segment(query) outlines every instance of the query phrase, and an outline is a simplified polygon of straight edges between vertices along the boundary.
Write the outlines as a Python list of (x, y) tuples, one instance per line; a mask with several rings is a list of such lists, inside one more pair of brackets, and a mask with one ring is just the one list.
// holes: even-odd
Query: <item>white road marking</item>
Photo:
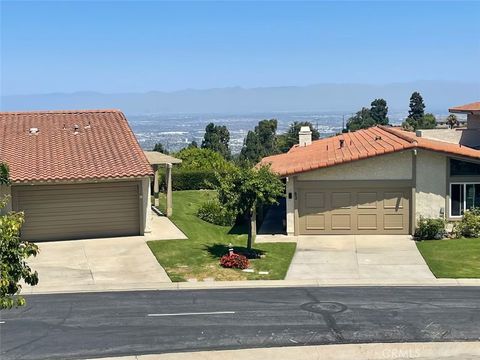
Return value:
[(5, 321), (0, 321), (0, 324), (5, 324)]
[(202, 315), (209, 315), (228, 314), (235, 314), (235, 312), (233, 311), (220, 311), (218, 312), (202, 312), (182, 313), (173, 313), (153, 314), (149, 314), (146, 316), (151, 317), (158, 317), (177, 316), (183, 316)]

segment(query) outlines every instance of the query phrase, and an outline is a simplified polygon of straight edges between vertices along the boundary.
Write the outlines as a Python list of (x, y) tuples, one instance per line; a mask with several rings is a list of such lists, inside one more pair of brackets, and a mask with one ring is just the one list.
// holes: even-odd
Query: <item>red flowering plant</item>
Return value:
[(247, 258), (245, 256), (231, 252), (230, 253), (225, 255), (221, 257), (220, 261), (220, 265), (223, 267), (227, 268), (246, 269), (249, 267), (249, 262)]

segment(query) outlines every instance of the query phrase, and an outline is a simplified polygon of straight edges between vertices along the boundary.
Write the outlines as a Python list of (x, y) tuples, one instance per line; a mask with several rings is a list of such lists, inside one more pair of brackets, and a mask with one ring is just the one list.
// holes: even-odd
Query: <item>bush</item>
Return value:
[(453, 230), (454, 236), (458, 238), (462, 237), (471, 238), (480, 237), (480, 208), (475, 208), (465, 212), (461, 221), (455, 225)]
[(201, 205), (197, 212), (197, 216), (201, 219), (205, 221), (216, 225), (227, 226), (231, 226), (235, 224), (236, 214), (231, 213), (227, 210), (221, 205), (217, 199), (213, 199), (205, 202)]
[(420, 217), (417, 226), (415, 233), (415, 237), (420, 240), (425, 240), (442, 239), (446, 234), (446, 229), (445, 231), (446, 224), (445, 220), (440, 218), (428, 218)]
[(223, 267), (227, 268), (246, 269), (249, 267), (249, 262), (247, 258), (245, 256), (237, 254), (228, 254), (221, 257), (220, 261), (220, 265)]
[[(212, 189), (214, 188), (214, 184), (216, 184), (216, 178), (214, 170), (182, 170), (172, 170), (172, 188), (174, 191), (185, 190), (191, 190)], [(165, 175), (164, 173), (159, 174), (160, 187), (165, 188), (166, 184)]]

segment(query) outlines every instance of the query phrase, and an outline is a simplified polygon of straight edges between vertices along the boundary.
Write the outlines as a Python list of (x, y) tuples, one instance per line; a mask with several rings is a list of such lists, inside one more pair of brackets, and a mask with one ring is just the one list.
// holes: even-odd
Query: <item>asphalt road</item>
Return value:
[(441, 288), (411, 287), (337, 287), (333, 288), (294, 288), (121, 292), (43, 295), (27, 296), (28, 305), (23, 308), (1, 312), (0, 336), (1, 359), (70, 359), (200, 350), (345, 343), (480, 340), (480, 288), (445, 287)]

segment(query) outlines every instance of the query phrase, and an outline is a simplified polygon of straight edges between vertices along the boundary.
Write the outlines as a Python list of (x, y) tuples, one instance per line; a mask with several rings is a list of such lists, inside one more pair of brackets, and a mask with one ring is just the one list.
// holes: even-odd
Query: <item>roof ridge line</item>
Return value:
[(380, 125), (377, 127), (387, 132), (404, 140), (410, 143), (415, 145), (419, 143), (418, 142), (417, 140), (403, 134), (399, 133), (395, 130), (390, 127)]
[(10, 111), (0, 112), (0, 115), (12, 115), (17, 114), (21, 115), (36, 114), (65, 114), (98, 113), (112, 113), (123, 112), (118, 109), (85, 109), (83, 110), (45, 110), (23, 111)]

